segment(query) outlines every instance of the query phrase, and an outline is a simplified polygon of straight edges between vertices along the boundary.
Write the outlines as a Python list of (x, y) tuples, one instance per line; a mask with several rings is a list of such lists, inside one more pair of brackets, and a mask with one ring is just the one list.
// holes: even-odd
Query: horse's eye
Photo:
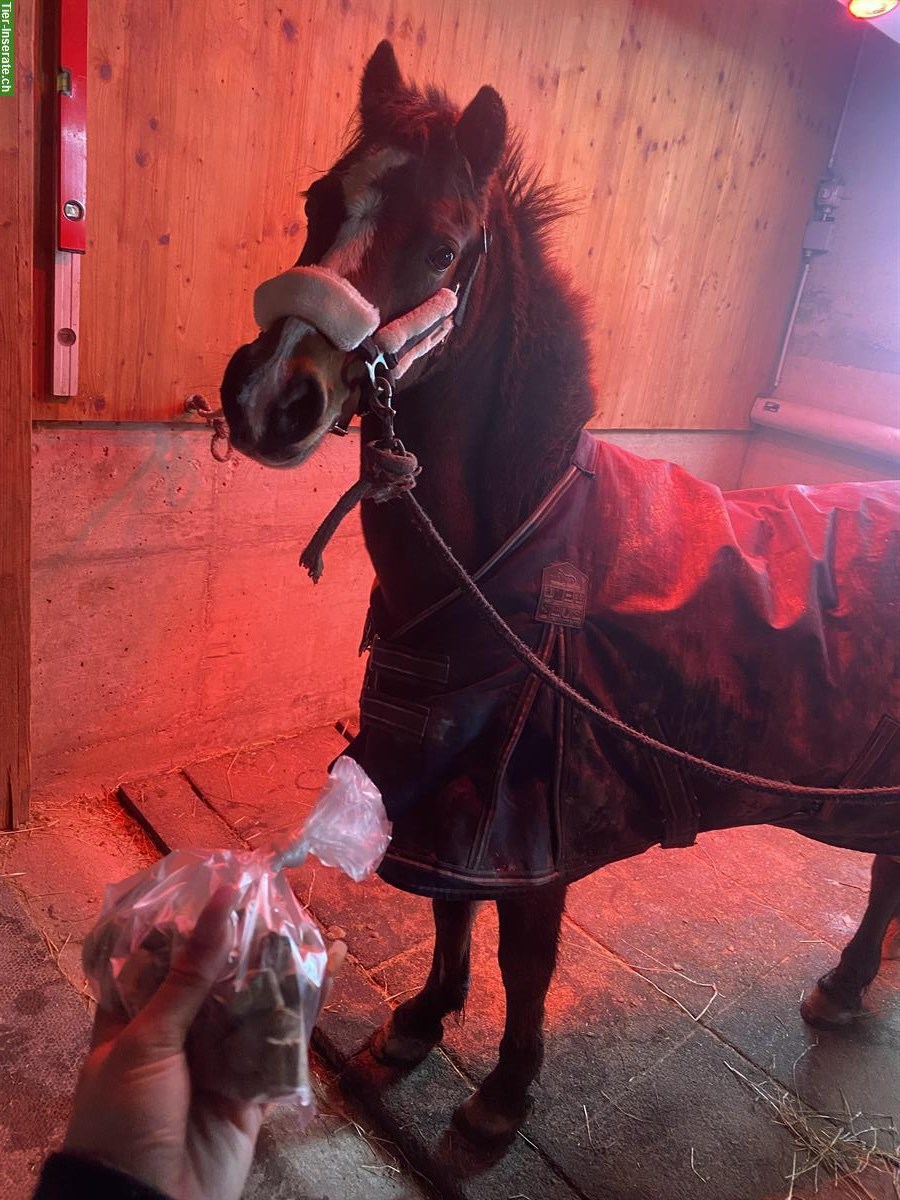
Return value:
[(455, 259), (455, 252), (449, 245), (443, 244), (435, 249), (428, 257), (428, 261), (433, 268), (439, 272), (445, 271), (451, 266)]

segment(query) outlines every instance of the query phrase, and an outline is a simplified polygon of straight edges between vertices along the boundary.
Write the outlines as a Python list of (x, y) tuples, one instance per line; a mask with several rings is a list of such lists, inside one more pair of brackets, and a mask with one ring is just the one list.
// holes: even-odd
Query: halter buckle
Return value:
[[(345, 384), (353, 390), (359, 389), (359, 400), (355, 406), (348, 405), (331, 426), (330, 432), (344, 437), (354, 416), (370, 413), (381, 419), (384, 438), (393, 439), (396, 412), (393, 401), (395, 379), (393, 373), (399, 362), (399, 354), (382, 350), (370, 333), (346, 357), (342, 373)], [(481, 243), (474, 261), (465, 277), (457, 281), (455, 289), (459, 303), (453, 315), (453, 328), (459, 328), (463, 321), (477, 276), (491, 245), (491, 234), (483, 222)], [(431, 331), (425, 329), (398, 351), (403, 354)], [(366, 375), (350, 379), (352, 368), (360, 362)], [(445, 343), (436, 348), (441, 350)]]
[[(359, 399), (357, 403), (346, 407), (332, 425), (330, 431), (338, 436), (345, 436), (354, 416), (370, 413), (381, 419), (385, 438), (394, 439), (394, 420), (396, 413), (393, 403), (394, 387), (391, 373), (397, 362), (396, 356), (379, 348), (371, 337), (366, 337), (346, 359), (343, 370), (344, 382), (354, 390), (359, 389)], [(364, 374), (354, 379), (349, 378), (350, 370), (358, 363), (362, 363)]]
[(464, 321), (470, 297), (479, 271), (487, 256), (491, 242), (491, 235), (486, 225), (482, 222), (482, 242), (475, 259), (465, 280), (460, 280), (455, 287), (459, 300), (453, 319), (454, 328), (460, 328)]
[(368, 379), (368, 389), (367, 404), (369, 412), (381, 419), (384, 439), (394, 441), (394, 420), (396, 413), (393, 403), (394, 390), (389, 368), (383, 353), (380, 352), (374, 362), (365, 362)]

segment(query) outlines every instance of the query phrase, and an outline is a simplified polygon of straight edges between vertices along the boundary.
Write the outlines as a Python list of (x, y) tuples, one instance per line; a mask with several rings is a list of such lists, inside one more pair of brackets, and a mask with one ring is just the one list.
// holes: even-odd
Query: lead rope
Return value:
[(210, 451), (214, 459), (222, 464), (231, 458), (233, 450), (229, 434), (228, 425), (221, 408), (214, 411), (204, 397), (199, 394), (194, 394), (185, 401), (184, 408), (185, 412), (199, 415), (204, 419), (208, 427), (212, 432)]
[(618, 737), (696, 772), (714, 779), (769, 794), (823, 800), (855, 799), (874, 802), (885, 799), (900, 799), (900, 785), (877, 786), (860, 788), (820, 787), (800, 785), (758, 776), (714, 763), (663, 742), (635, 728), (596, 705), (557, 675), (518, 637), (492, 605), (446, 543), (414, 495), (407, 491), (404, 497), (419, 528), (433, 544), (460, 587), (473, 601), (481, 614), (516, 657), (534, 674), (555, 692), (598, 721)]
[(359, 502), (368, 499), (380, 504), (401, 494), (407, 494), (415, 485), (415, 479), (421, 469), (415, 456), (408, 452), (398, 438), (386, 438), (369, 443), (364, 447), (361, 478), (343, 494), (321, 524), (300, 556), (299, 564), (308, 571), (314, 583), (318, 583), (324, 568), (324, 550), (342, 521)]
[(415, 456), (406, 450), (401, 440), (394, 435), (393, 381), (388, 358), (376, 345), (368, 345), (367, 338), (361, 346), (368, 385), (367, 411), (379, 418), (382, 424), (382, 437), (365, 445), (362, 454), (360, 479), (343, 494), (320, 525), (300, 556), (299, 562), (309, 573), (314, 583), (318, 582), (324, 570), (324, 550), (342, 521), (357, 504), (366, 499), (381, 503), (410, 492), (421, 469)]

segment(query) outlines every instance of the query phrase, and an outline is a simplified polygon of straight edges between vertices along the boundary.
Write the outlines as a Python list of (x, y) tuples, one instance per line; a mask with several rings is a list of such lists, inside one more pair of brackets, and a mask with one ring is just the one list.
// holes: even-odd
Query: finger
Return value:
[(114, 1013), (98, 1006), (96, 1013), (90, 1041), (90, 1049), (93, 1050), (115, 1039), (128, 1024), (128, 1019), (124, 1011)]
[(245, 1102), (234, 1100), (217, 1093), (195, 1089), (194, 1096), (194, 1103), (202, 1108), (205, 1113), (211, 1115), (221, 1122), (228, 1122), (247, 1136), (255, 1143), (260, 1128), (268, 1115), (278, 1107), (278, 1103)]
[(328, 1001), (332, 991), (334, 979), (344, 963), (347, 953), (347, 945), (341, 941), (336, 941), (329, 946), (325, 974), (322, 990), (322, 995), (320, 1003), (320, 1010)]
[(173, 1049), (182, 1049), (190, 1026), (225, 966), (232, 944), (232, 913), (237, 897), (235, 890), (225, 886), (217, 892), (203, 910), (187, 943), (172, 965), (167, 977), (137, 1019), (143, 1025), (152, 1025), (158, 1041), (171, 1044)]

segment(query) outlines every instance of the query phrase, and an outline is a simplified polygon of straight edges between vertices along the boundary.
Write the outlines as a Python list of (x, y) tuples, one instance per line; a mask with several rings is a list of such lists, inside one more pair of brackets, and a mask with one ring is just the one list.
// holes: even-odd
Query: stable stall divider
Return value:
[(31, 388), (32, 384), (33, 226), (35, 147), (35, 5), (33, 0), (17, 0), (12, 9), (14, 24), (12, 76), (4, 76), (0, 99), (0, 233), (0, 479), (0, 829), (14, 829), (28, 823), (31, 773), (30, 738)]

